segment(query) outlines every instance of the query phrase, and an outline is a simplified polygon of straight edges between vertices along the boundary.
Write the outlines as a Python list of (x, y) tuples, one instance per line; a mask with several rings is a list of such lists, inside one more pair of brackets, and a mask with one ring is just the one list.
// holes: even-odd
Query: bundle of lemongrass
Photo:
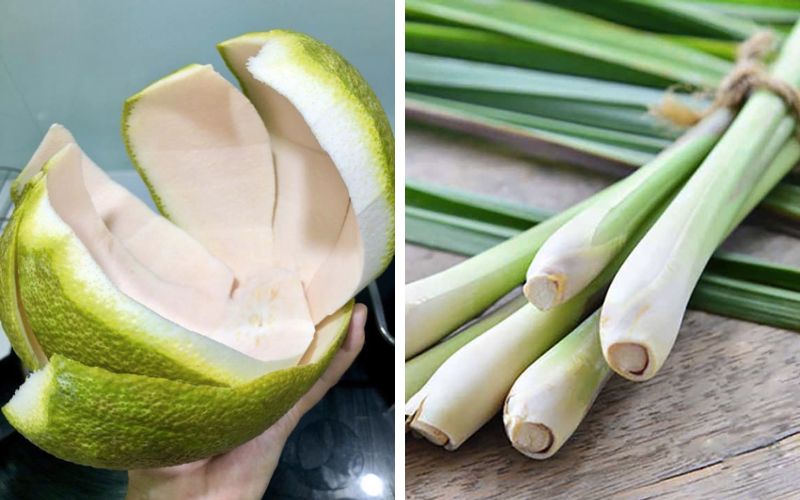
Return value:
[[(771, 91), (754, 89), (737, 114), (726, 108), (717, 109), (633, 174), (583, 202), (447, 270), (406, 286), (407, 423), (411, 430), (448, 449), (455, 449), (502, 408), (507, 433), (514, 447), (532, 458), (546, 458), (558, 450), (579, 424), (612, 371), (632, 381), (649, 380), (662, 367), (674, 343), (693, 290), (708, 286), (726, 299), (769, 305), (782, 278), (799, 276), (796, 271), (768, 273), (775, 282), (738, 288), (737, 278), (717, 280), (702, 271), (721, 242), (800, 160), (800, 143), (795, 139), (797, 106), (791, 95), (781, 98)], [(800, 24), (788, 36), (765, 81), (778, 89), (800, 85)], [(524, 280), (525, 299), (515, 299), (444, 342), (440, 340), (486, 310)], [(725, 269), (734, 275), (752, 263), (730, 259)], [(800, 294), (785, 293), (779, 298), (793, 307), (800, 303)], [(692, 299), (701, 304), (714, 304), (714, 291)], [(476, 205), (472, 208), (480, 217), (495, 208)], [(497, 218), (511, 222), (515, 216), (507, 211)], [(454, 2), (442, 0), (426, 3), (447, 5)]]

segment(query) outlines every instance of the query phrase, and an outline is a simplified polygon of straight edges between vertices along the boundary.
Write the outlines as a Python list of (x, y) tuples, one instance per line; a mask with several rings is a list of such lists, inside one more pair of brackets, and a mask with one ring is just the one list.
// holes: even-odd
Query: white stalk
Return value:
[(631, 175), (627, 185), (612, 196), (590, 206), (563, 225), (545, 242), (535, 256), (528, 270), (524, 293), (530, 302), (544, 311), (572, 298), (590, 283), (613, 259), (632, 236), (645, 218), (666, 200), (668, 196), (681, 186), (715, 144), (732, 119), (732, 112), (722, 108), (698, 124), (648, 164)]
[(567, 336), (528, 367), (514, 383), (506, 399), (503, 416), (506, 432), (513, 446), (528, 457), (536, 459), (545, 459), (556, 453), (577, 428), (612, 372), (603, 358), (598, 334), (600, 311), (593, 314)]
[(505, 319), (525, 305), (527, 301), (524, 296), (520, 295), (495, 310), (431, 348), (405, 362), (405, 399), (407, 400), (419, 391), (441, 365), (455, 352)]
[(457, 448), (501, 409), (505, 397), (514, 381), (527, 366), (559, 340), (574, 324), (583, 313), (586, 301), (574, 300), (544, 313), (528, 303), (512, 315), (460, 349), (443, 363), (418, 393), (410, 398), (405, 407), (408, 427), (434, 443), (452, 451)]
[[(727, 234), (747, 212), (751, 197), (761, 183), (778, 179), (792, 168), (786, 165), (784, 171), (774, 170), (761, 179), (772, 159), (764, 156), (764, 147), (785, 142), (795, 128), (783, 122), (786, 110), (783, 100), (771, 93), (759, 90), (750, 98), (723, 137), (624, 263), (611, 285), (602, 308), (600, 335), (604, 355), (610, 366), (619, 374), (629, 379), (639, 381), (652, 378), (662, 366), (674, 343), (690, 296), (708, 259)], [(773, 75), (794, 85), (800, 83), (800, 30), (796, 27), (791, 34), (774, 67)]]

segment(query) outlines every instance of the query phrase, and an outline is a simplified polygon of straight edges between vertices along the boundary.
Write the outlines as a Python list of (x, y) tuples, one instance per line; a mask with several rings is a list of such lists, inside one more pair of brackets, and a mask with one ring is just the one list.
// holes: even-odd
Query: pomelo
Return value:
[(161, 214), (156, 213), (112, 180), (83, 152), (67, 129), (54, 124), (11, 189), (16, 208), (0, 240), (0, 318), (14, 348), (32, 374), (3, 410), (11, 423), (33, 443), (66, 460), (101, 467), (129, 468), (171, 465), (220, 453), (256, 436), (284, 413), (319, 377), (340, 344), (349, 322), (353, 296), (382, 272), (393, 256), (394, 143), (388, 121), (374, 94), (357, 71), (329, 47), (305, 35), (282, 31), (246, 35), (220, 44), (221, 53), (245, 89), (247, 98), (208, 65), (189, 65), (153, 83), (124, 103), (122, 133), (131, 159), (147, 185)]

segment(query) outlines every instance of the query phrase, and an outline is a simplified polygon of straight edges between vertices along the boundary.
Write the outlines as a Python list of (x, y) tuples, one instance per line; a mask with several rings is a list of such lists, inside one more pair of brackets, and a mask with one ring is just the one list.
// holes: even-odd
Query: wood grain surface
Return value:
[[(616, 377), (611, 380), (572, 439), (551, 460), (533, 461), (516, 452), (508, 442), (498, 415), (454, 453), (407, 435), (406, 441), (406, 493), (410, 499), (447, 498), (800, 498), (800, 334), (691, 311), (686, 316), (677, 343), (661, 372), (650, 382), (636, 384)], [(544, 163), (472, 138), (408, 124), (406, 144), (406, 176), (549, 209), (562, 209), (607, 185), (611, 180), (598, 174)], [(800, 267), (800, 241), (750, 224), (739, 228), (725, 244), (725, 248)], [(406, 279), (407, 283), (453, 265), (463, 258), (406, 244)]]

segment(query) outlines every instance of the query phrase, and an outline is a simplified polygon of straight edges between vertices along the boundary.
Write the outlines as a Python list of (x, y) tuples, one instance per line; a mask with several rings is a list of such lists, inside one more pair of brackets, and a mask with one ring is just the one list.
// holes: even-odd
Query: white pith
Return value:
[(42, 397), (53, 378), (53, 371), (51, 365), (46, 365), (45, 367), (30, 374), (25, 381), (17, 390), (4, 408), (12, 422), (29, 432), (35, 433), (46, 427), (47, 422), (46, 399)]

